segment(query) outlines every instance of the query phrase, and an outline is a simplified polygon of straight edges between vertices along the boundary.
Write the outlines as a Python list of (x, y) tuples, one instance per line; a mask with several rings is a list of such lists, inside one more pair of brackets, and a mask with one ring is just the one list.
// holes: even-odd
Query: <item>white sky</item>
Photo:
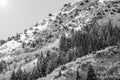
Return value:
[(36, 22), (41, 20), (45, 18), (50, 13), (55, 13), (59, 11), (59, 9), (61, 9), (65, 3), (73, 2), (75, 0), (0, 0), (0, 39), (6, 39), (10, 36), (14, 36), (17, 32), (19, 33), (24, 31), (24, 29), (27, 29), (33, 26)]

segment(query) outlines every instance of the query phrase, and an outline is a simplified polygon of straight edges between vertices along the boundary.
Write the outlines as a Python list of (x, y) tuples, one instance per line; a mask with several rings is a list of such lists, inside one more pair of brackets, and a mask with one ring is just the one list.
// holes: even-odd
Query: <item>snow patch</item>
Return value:
[(0, 47), (0, 53), (7, 53), (7, 54), (11, 53), (12, 50), (17, 48), (22, 44), (14, 40), (12, 40), (8, 42), (7, 43)]

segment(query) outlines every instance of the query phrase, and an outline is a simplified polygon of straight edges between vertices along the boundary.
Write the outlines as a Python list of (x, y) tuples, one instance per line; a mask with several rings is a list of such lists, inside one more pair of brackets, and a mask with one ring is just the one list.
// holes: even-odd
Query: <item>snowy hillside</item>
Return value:
[(20, 39), (17, 41), (11, 40), (13, 41), (8, 41), (7, 43), (0, 47), (0, 52), (3, 53), (11, 53), (12, 50), (18, 47), (20, 47), (20, 44), (24, 42), (24, 43), (28, 43), (35, 40), (35, 38), (34, 36), (38, 33), (42, 33), (42, 31), (43, 31), (50, 28), (51, 27), (57, 27), (61, 29), (65, 28), (66, 26), (69, 29), (73, 29), (71, 28), (78, 30), (83, 26), (87, 24), (91, 23), (91, 20), (93, 23), (93, 20), (97, 20), (97, 21), (100, 25), (105, 24), (109, 22), (109, 20), (112, 20), (113, 25), (116, 26), (120, 25), (120, 1), (118, 0), (111, 0), (113, 1), (105, 0), (85, 0), (79, 1), (79, 0), (72, 3), (66, 4), (57, 15), (54, 15), (54, 14), (42, 21), (35, 26), (34, 26), (26, 31), (25, 33), (20, 34)]
[[(120, 33), (120, 0), (77, 0), (71, 3), (65, 4), (64, 3), (64, 7), (58, 12), (59, 13), (53, 14), (50, 13), (48, 17), (42, 21), (38, 21), (34, 26), (29, 29), (24, 30), (24, 32), (16, 35), (11, 38), (9, 38), (7, 42), (0, 46), (0, 57), (1, 65), (6, 68), (3, 68), (0, 72), (3, 74), (0, 74), (1, 79), (0, 80), (9, 80), (10, 76), (12, 79), (17, 71), (22, 73), (19, 74), (26, 75), (24, 76), (29, 75), (25, 80), (54, 80), (53, 78), (56, 75), (60, 73), (58, 72), (62, 70), (59, 68), (63, 65), (67, 66), (67, 68), (64, 72), (66, 73), (61, 73), (62, 76), (59, 76), (56, 80), (78, 80), (71, 78), (69, 75), (66, 75), (70, 78), (66, 79), (64, 75), (68, 74), (70, 70), (74, 72), (69, 73), (73, 73), (76, 72), (78, 65), (81, 66), (88, 62), (89, 63), (94, 66), (95, 70), (101, 66), (102, 64), (99, 65), (96, 63), (102, 60), (101, 58), (107, 58), (103, 60), (106, 61), (105, 63), (106, 64), (110, 62), (108, 58), (110, 58), (111, 62), (112, 60), (112, 56), (118, 57), (119, 53)], [(82, 69), (86, 71), (79, 71), (81, 75), (85, 76), (86, 77), (79, 80), (86, 80), (87, 75), (88, 65), (85, 69)], [(101, 77), (106, 74), (100, 74), (98, 73), (100, 76), (100, 79), (104, 80), (106, 80), (101, 78)], [(116, 59), (115, 62), (118, 65), (116, 62), (119, 62), (119, 59)], [(118, 71), (117, 73), (117, 77), (120, 76)], [(111, 53), (116, 53), (117, 51), (117, 54), (113, 54)], [(97, 56), (103, 56), (101, 57), (95, 57)], [(108, 64), (107, 66), (113, 66)], [(24, 74), (22, 74), (23, 70)], [(110, 68), (109, 67), (108, 72)], [(41, 78), (44, 77), (46, 78)]]

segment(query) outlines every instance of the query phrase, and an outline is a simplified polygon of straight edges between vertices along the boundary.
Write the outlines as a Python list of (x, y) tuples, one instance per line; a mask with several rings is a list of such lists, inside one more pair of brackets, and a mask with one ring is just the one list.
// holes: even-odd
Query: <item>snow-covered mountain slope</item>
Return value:
[[(36, 64), (37, 60), (37, 55), (39, 55), (43, 52), (45, 57), (48, 50), (49, 53), (53, 53), (51, 52), (58, 54), (59, 52), (59, 46), (60, 38), (62, 33), (65, 33), (67, 37), (71, 36), (72, 30), (78, 31), (83, 29), (81, 28), (87, 25), (97, 23), (95, 24), (103, 25), (108, 24), (111, 20), (112, 25), (115, 26), (120, 26), (120, 0), (76, 0), (76, 1), (64, 5), (64, 6), (58, 13), (54, 14), (49, 14), (49, 16), (45, 19), (42, 21), (37, 22), (34, 26), (27, 30), (24, 30), (24, 33), (21, 33), (15, 37), (10, 39), (4, 44), (1, 46), (0, 47), (0, 56), (2, 53), (3, 57), (0, 58), (0, 59), (6, 61), (6, 64), (7, 62), (9, 68), (8, 69), (12, 71), (13, 70), (19, 67), (21, 67), (24, 71), (24, 69), (29, 71), (30, 70), (33, 69)], [(79, 65), (79, 63), (83, 63), (81, 61), (82, 59), (84, 64), (85, 63), (90, 62), (93, 64), (95, 63), (95, 68), (97, 64), (98, 63), (95, 57), (97, 56), (92, 54), (85, 56), (82, 58), (78, 59), (78, 61), (75, 61), (67, 64), (65, 65), (72, 66), (71, 69), (68, 67), (68, 69), (63, 72), (69, 72), (69, 68), (74, 74), (74, 71), (77, 71), (72, 69), (77, 69), (77, 65)], [(57, 72), (61, 69), (58, 69), (58, 71), (55, 70), (52, 74), (49, 75), (45, 78), (39, 80), (53, 80), (53, 78), (60, 72)], [(86, 71), (82, 72), (84, 73), (80, 73), (81, 75), (86, 76)], [(58, 80), (63, 80), (64, 76), (60, 76)], [(100, 61), (103, 59), (99, 59), (101, 60), (97, 60)], [(69, 79), (64, 79), (67, 80), (71, 80)], [(100, 53), (102, 53), (101, 50)], [(5, 73), (8, 74), (8, 72)], [(68, 77), (70, 76), (68, 75), (67, 75)], [(72, 65), (70, 64), (73, 63)], [(70, 79), (73, 80), (75, 79)]]
[(55, 28), (58, 32), (58, 30), (71, 29), (80, 30), (83, 26), (95, 21), (100, 24), (100, 25), (105, 24), (110, 21), (111, 19), (114, 26), (119, 25), (120, 25), (120, 1), (118, 0), (79, 0), (72, 3), (66, 4), (64, 6), (58, 14), (52, 15), (51, 15), (42, 21), (38, 22), (36, 25), (29, 29), (24, 32), (25, 33), (20, 34), (20, 39), (16, 41), (13, 40), (9, 41), (0, 47), (0, 53), (11, 53), (15, 48), (20, 47), (22, 43), (28, 43), (36, 40), (36, 35), (38, 34), (42, 34), (45, 30), (49, 31), (50, 30), (55, 30)]

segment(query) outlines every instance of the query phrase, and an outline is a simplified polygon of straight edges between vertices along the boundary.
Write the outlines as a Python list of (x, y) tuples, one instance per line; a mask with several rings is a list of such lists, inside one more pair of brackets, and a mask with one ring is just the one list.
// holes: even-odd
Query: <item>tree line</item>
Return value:
[(94, 25), (92, 24), (88, 25), (83, 27), (82, 30), (76, 31), (73, 30), (72, 33), (72, 37), (68, 38), (66, 36), (64, 32), (62, 35), (60, 41), (60, 51), (67, 52), (69, 52), (71, 49), (76, 52), (76, 56), (79, 57), (81, 57), (85, 55), (94, 51), (100, 50), (103, 49), (108, 46), (112, 46), (117, 45), (120, 41), (120, 30), (119, 26), (117, 26), (113, 27), (111, 22), (111, 20), (108, 24), (104, 25), (101, 26), (96, 23)]
[[(38, 56), (37, 66), (33, 69), (31, 73), (27, 73), (24, 71), (23, 71), (20, 69), (16, 72), (13, 71), (12, 75), (10, 80), (35, 80), (41, 77), (45, 77), (46, 75), (51, 73), (53, 70), (61, 65), (65, 64), (76, 59), (77, 58), (81, 57), (90, 53), (94, 51), (100, 50), (103, 49), (108, 46), (113, 46), (120, 42), (120, 28), (117, 26), (113, 27), (111, 21), (108, 24), (104, 25), (101, 26), (96, 23), (88, 25), (83, 27), (82, 30), (77, 31), (73, 30), (71, 32), (72, 37), (68, 37), (64, 34), (66, 33), (62, 33), (59, 44), (59, 50), (57, 51), (58, 53), (55, 52), (51, 53), (51, 51), (47, 51), (46, 53), (40, 53), (42, 54)], [(87, 72), (93, 72), (92, 74), (87, 73), (89, 78), (91, 75), (95, 76), (93, 69), (91, 70), (92, 67), (90, 67), (90, 71)], [(92, 79), (87, 78), (86, 80), (95, 80), (97, 79)], [(28, 76), (26, 77), (22, 77), (22, 78), (19, 76)], [(46, 54), (46, 57), (44, 57), (44, 54)], [(77, 78), (76, 80), (78, 80)]]

